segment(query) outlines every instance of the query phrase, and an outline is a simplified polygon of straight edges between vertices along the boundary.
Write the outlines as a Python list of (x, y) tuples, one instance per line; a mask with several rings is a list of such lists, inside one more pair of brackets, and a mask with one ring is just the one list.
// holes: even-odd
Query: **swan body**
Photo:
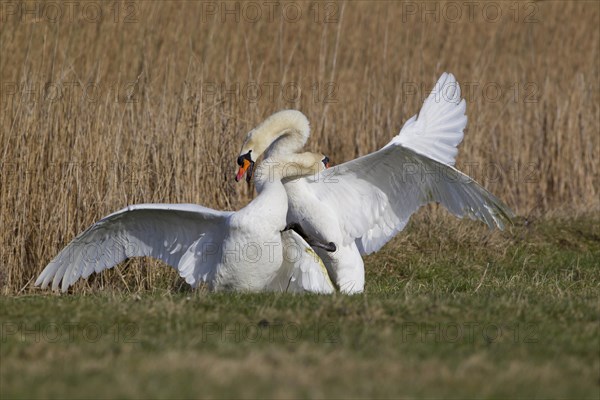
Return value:
[[(237, 212), (215, 210), (192, 204), (145, 204), (129, 206), (100, 220), (78, 236), (58, 254), (41, 273), (35, 283), (45, 288), (52, 282), (52, 288), (66, 290), (81, 277), (86, 278), (105, 269), (110, 268), (127, 258), (139, 256), (150, 256), (162, 260), (176, 269), (186, 282), (195, 287), (205, 281), (214, 290), (260, 291), (267, 290), (301, 292), (332, 293), (335, 289), (319, 257), (299, 234), (291, 230), (285, 230), (288, 205), (287, 194), (281, 180), (287, 173), (283, 166), (289, 162), (276, 151), (259, 166), (257, 181), (262, 191), (253, 201)], [(298, 136), (298, 132), (283, 121), (276, 119), (268, 119), (248, 135), (260, 137), (265, 150), (286, 143), (302, 141), (307, 138), (286, 138), (278, 142), (281, 136)], [(303, 153), (289, 156), (300, 167), (299, 174), (310, 174), (323, 156), (319, 154)]]
[[(467, 121), (465, 100), (461, 98), (459, 85), (452, 74), (444, 73), (418, 113), (406, 122), (398, 135), (380, 150), (325, 170), (316, 175), (283, 179), (288, 199), (288, 221), (297, 221), (307, 233), (322, 240), (337, 243), (337, 252), (330, 253), (315, 249), (323, 261), (332, 279), (343, 293), (358, 293), (364, 290), (364, 265), (362, 257), (378, 250), (406, 226), (411, 215), (424, 205), (433, 202), (439, 203), (459, 218), (467, 216), (484, 222), (491, 228), (496, 226), (501, 229), (513, 216), (512, 212), (498, 199), (471, 178), (454, 168), (458, 144), (462, 141)], [(300, 121), (302, 117), (299, 111), (287, 110), (279, 113), (279, 118)], [(306, 129), (302, 136), (309, 137), (308, 122), (304, 116), (306, 123), (296, 123), (297, 129)], [(245, 142), (242, 152), (250, 150), (254, 158), (261, 155)], [(280, 151), (298, 151), (291, 143)]]
[[(193, 286), (206, 281), (214, 290), (277, 290), (331, 293), (334, 289), (330, 276), (342, 293), (356, 293), (364, 291), (364, 267), (362, 256), (378, 250), (405, 227), (411, 215), (423, 205), (433, 202), (440, 203), (456, 216), (481, 220), (491, 227), (502, 228), (512, 217), (512, 212), (499, 200), (473, 180), (453, 167), (466, 124), (465, 101), (461, 99), (459, 86), (453, 75), (444, 73), (418, 114), (407, 121), (398, 135), (380, 150), (328, 169), (326, 156), (313, 153), (300, 153), (310, 134), (308, 119), (300, 111), (284, 110), (273, 115), (248, 134), (238, 158), (239, 171), (236, 177), (238, 181), (246, 174), (249, 181), (254, 174), (258, 195), (252, 202), (237, 212), (218, 211), (199, 206), (158, 204), (130, 206), (99, 221), (75, 239), (45, 268), (36, 281), (36, 285), (58, 287), (61, 282), (63, 291), (80, 278), (113, 266), (128, 257), (149, 256), (161, 259), (177, 269), (180, 275)], [(298, 223), (305, 236), (335, 243), (338, 249), (334, 253), (312, 246), (294, 231), (283, 231), (289, 222)], [(264, 152), (265, 159), (254, 172), (256, 161)]]

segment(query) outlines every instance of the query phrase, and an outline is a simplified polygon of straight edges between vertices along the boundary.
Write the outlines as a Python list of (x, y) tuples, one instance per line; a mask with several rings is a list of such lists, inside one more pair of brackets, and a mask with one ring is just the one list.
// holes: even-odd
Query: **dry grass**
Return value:
[[(115, 23), (113, 9), (101, 4), (104, 18), (99, 24), (87, 21), (80, 11), (71, 19), (52, 24), (47, 17), (8, 15), (4, 6), (0, 34), (2, 99), (0, 127), (1, 175), (0, 182), (1, 264), (2, 293), (18, 293), (72, 237), (98, 218), (133, 202), (194, 202), (217, 208), (238, 209), (252, 197), (252, 192), (231, 180), (242, 136), (266, 115), (285, 107), (300, 109), (308, 115), (314, 131), (308, 147), (326, 152), (334, 162), (347, 160), (382, 146), (419, 107), (421, 101), (442, 71), (452, 71), (467, 90), (469, 125), (457, 163), (522, 215), (541, 215), (563, 209), (574, 212), (598, 209), (599, 165), (599, 8), (596, 3), (572, 2), (522, 3), (517, 15), (508, 3), (499, 3), (504, 16), (495, 24), (483, 18), (480, 5), (471, 22), (464, 14), (459, 23), (437, 22), (409, 13), (406, 4), (362, 2), (316, 6), (321, 20), (327, 11), (336, 11), (337, 23), (316, 22), (308, 3), (291, 3), (304, 11), (297, 22), (286, 21), (278, 11), (270, 22), (264, 8), (261, 20), (252, 24), (242, 11), (239, 21), (207, 14), (206, 2), (134, 2), (136, 22), (123, 24), (124, 8)], [(152, 276), (141, 269), (134, 282), (152, 284)], [(533, 9), (536, 23), (523, 21)], [(255, 85), (261, 86), (261, 96), (254, 96)], [(412, 2), (421, 12), (426, 4)], [(226, 6), (216, 3), (218, 12)]]

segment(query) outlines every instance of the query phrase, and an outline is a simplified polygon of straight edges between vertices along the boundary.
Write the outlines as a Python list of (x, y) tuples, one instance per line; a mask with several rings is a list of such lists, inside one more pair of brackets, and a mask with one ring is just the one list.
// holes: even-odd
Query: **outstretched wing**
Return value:
[(320, 257), (314, 251), (297, 233), (292, 230), (288, 230), (282, 233), (283, 255), (283, 261), (282, 266), (277, 275), (269, 286), (269, 290), (296, 293), (303, 293), (307, 292), (325, 294), (329, 294), (335, 292), (335, 288)]
[(429, 158), (433, 159), (445, 164), (454, 166), (456, 156), (458, 152), (457, 146), (462, 142), (467, 121), (465, 100), (461, 98), (461, 93), (459, 85), (454, 76), (448, 73), (443, 73), (424, 103), (418, 115), (411, 117), (404, 125), (399, 134), (392, 139), (384, 148), (393, 145), (401, 145)]
[(63, 292), (81, 277), (88, 278), (92, 273), (111, 268), (127, 258), (141, 256), (150, 256), (161, 260), (178, 270), (179, 274), (193, 287), (207, 278), (215, 264), (213, 258), (227, 228), (227, 217), (232, 213), (218, 211), (192, 204), (141, 204), (127, 207), (102, 219), (80, 234), (55, 257), (40, 274), (35, 283), (45, 289), (52, 280), (52, 288), (57, 290), (62, 280), (61, 288)]
[(426, 203), (435, 202), (442, 204), (453, 214), (460, 218), (465, 216), (485, 222), (488, 226), (503, 229), (505, 222), (511, 219), (512, 213), (503, 203), (471, 178), (452, 167), (457, 153), (456, 147), (462, 139), (466, 121), (464, 100), (460, 101), (460, 90), (452, 74), (444, 74), (424, 104), (419, 115), (410, 119), (396, 137), (381, 150), (326, 170), (317, 178), (306, 178), (309, 188), (336, 216), (346, 245), (355, 241), (362, 254), (369, 254), (379, 249), (406, 225), (411, 215)]
[(465, 216), (485, 222), (488, 226), (503, 229), (504, 223), (512, 218), (512, 213), (502, 202), (472, 179), (454, 168), (428, 158), (400, 145), (394, 145), (326, 171), (319, 180), (314, 180), (308, 185), (322, 202), (330, 206), (330, 210), (336, 213), (342, 231), (345, 235), (345, 245), (355, 240), (362, 254), (369, 254), (379, 249), (406, 225), (411, 215), (423, 205), (432, 202), (440, 203), (459, 219)]

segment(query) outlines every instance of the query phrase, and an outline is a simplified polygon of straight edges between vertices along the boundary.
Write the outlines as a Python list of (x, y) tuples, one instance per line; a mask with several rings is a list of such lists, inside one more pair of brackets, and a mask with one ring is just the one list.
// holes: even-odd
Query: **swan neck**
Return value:
[(257, 157), (264, 152), (265, 158), (269, 158), (286, 154), (292, 154), (302, 150), (310, 135), (310, 126), (308, 120), (304, 114), (299, 111), (293, 110), (285, 110), (274, 114), (268, 118), (257, 128), (252, 140), (258, 143), (256, 153), (252, 156)]
[(255, 181), (259, 192), (267, 185), (276, 182), (280, 182), (284, 179), (289, 178), (296, 178), (306, 176), (316, 176), (324, 170), (324, 166), (321, 159), (322, 155), (315, 153), (305, 152), (307, 153), (296, 153), (275, 157), (268, 157), (260, 163), (255, 172)]

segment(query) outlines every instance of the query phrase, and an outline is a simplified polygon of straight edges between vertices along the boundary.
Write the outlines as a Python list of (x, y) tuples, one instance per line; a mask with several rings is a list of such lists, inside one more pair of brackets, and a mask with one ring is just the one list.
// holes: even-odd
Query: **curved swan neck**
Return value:
[(286, 154), (278, 156), (272, 156), (265, 159), (257, 168), (255, 174), (255, 183), (259, 193), (268, 185), (274, 182), (279, 182), (283, 179), (288, 178), (295, 178), (305, 176), (316, 176), (324, 170), (325, 166), (322, 160), (324, 156), (318, 153), (306, 152), (302, 153)]
[(251, 156), (254, 161), (262, 154), (266, 152), (266, 158), (274, 157), (285, 154), (295, 153), (302, 149), (310, 135), (310, 127), (309, 122), (305, 115), (299, 111), (295, 110), (283, 110), (272, 115), (257, 127), (249, 133), (240, 154), (244, 154), (252, 150)]

